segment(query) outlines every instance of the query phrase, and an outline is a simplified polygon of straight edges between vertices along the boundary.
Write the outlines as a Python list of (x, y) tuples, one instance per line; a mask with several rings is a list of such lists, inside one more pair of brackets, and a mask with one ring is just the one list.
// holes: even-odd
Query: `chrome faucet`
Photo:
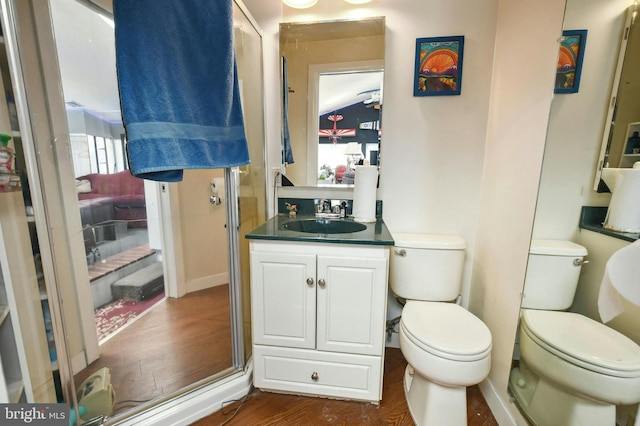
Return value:
[(330, 213), (331, 211), (331, 204), (330, 200), (325, 199), (321, 199), (316, 207), (316, 213)]

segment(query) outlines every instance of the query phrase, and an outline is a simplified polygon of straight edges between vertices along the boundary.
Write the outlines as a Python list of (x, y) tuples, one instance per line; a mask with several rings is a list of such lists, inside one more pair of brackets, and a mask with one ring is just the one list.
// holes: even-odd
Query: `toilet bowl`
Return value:
[(562, 419), (562, 425), (615, 425), (615, 405), (637, 403), (640, 399), (640, 348), (624, 335), (602, 324), (576, 313), (538, 310), (522, 310), (520, 341), (521, 359), (518, 374), (512, 375), (510, 386), (526, 416), (540, 424), (553, 424)]
[(490, 370), (492, 338), (488, 327), (471, 313), (453, 302), (460, 291), (465, 244), (462, 238), (455, 236), (416, 234), (394, 234), (395, 245), (390, 267), (390, 286), (396, 296), (406, 299), (399, 324), (399, 336), (400, 348), (408, 364), (404, 375), (404, 387), (408, 406), (414, 422), (419, 426), (440, 425), (467, 425), (466, 399), (466, 387), (477, 384), (486, 378)]
[(403, 310), (400, 325), (400, 344), (407, 362), (423, 376), (428, 377), (434, 382), (446, 386), (470, 386), (476, 384), (486, 378), (490, 367), (491, 335), (485, 324), (459, 305), (451, 303), (408, 301)]
[(567, 297), (567, 288), (575, 291), (580, 268), (587, 249), (570, 242), (539, 240), (533, 239), (524, 290), (523, 307), (520, 318), (519, 339), (520, 358), (518, 366), (512, 370), (509, 381), (509, 387), (522, 413), (534, 424), (560, 424), (568, 426), (605, 425), (615, 426), (616, 405), (630, 405), (640, 401), (640, 346), (622, 334), (598, 322), (580, 314), (558, 310), (570, 308), (574, 295)]

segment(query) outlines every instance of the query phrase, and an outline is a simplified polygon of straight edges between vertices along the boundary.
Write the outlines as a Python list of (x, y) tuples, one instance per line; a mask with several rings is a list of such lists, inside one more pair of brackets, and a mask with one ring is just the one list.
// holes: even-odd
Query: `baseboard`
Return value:
[(221, 285), (228, 284), (229, 282), (228, 272), (212, 275), (201, 278), (187, 282), (186, 285), (187, 293), (190, 293)]
[(87, 367), (87, 363), (85, 353), (86, 352), (82, 351), (76, 355), (72, 357), (71, 361), (71, 365), (73, 374), (74, 375), (85, 369)]
[(119, 423), (119, 425), (142, 426), (186, 426), (221, 409), (224, 402), (240, 399), (252, 391), (253, 361), (250, 359), (245, 370), (234, 374), (221, 380), (168, 401), (147, 411), (131, 417)]
[(479, 384), (479, 388), (493, 415), (499, 425), (504, 426), (510, 425), (517, 426), (519, 425), (524, 426), (529, 425), (524, 418), (518, 411), (514, 404), (509, 401), (504, 401), (500, 394), (496, 389), (493, 383), (489, 378)]

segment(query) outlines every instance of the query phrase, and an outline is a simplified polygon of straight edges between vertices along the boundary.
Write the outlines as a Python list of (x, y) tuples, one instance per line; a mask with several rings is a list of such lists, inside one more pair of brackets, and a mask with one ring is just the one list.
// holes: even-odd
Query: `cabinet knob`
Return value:
[(326, 283), (324, 279), (319, 279), (318, 282), (318, 286), (322, 288), (324, 288)]
[(306, 282), (309, 286), (313, 286), (314, 282), (314, 279), (312, 277), (308, 277), (310, 278), (307, 278)]
[(311, 378), (313, 381), (317, 381), (318, 379), (318, 374), (317, 372), (313, 372), (311, 376)]

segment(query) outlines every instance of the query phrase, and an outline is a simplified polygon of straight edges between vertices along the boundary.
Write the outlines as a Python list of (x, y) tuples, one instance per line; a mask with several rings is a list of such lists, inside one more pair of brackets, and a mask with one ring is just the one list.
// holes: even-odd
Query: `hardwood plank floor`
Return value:
[[(402, 381), (406, 362), (400, 350), (396, 348), (386, 348), (383, 397), (379, 406), (362, 402), (344, 401), (270, 393), (254, 390), (242, 403), (236, 402), (215, 413), (192, 424), (192, 426), (233, 425), (264, 425), (293, 426), (329, 424), (334, 425), (413, 425), (405, 399)], [(498, 426), (477, 385), (467, 389), (467, 417), (469, 426)], [(232, 415), (239, 406), (238, 414)]]
[(146, 401), (165, 394), (176, 391), (187, 385), (210, 376), (232, 366), (230, 315), (228, 285), (223, 285), (192, 293), (180, 298), (168, 298), (101, 345), (100, 358), (74, 377), (77, 387), (93, 373), (103, 367), (109, 367), (116, 398), (116, 414), (131, 405), (130, 401)]
[[(228, 286), (220, 286), (193, 293), (177, 299), (169, 298), (102, 345), (100, 358), (74, 378), (77, 386), (92, 373), (105, 366), (110, 368), (116, 397), (116, 415), (126, 409), (129, 400), (145, 401), (176, 390), (231, 366), (231, 336), (229, 316)], [(399, 348), (386, 348), (383, 399), (378, 406), (367, 403), (277, 394), (253, 390), (233, 418), (233, 411), (241, 404), (236, 402), (213, 414), (194, 423), (194, 426), (220, 425), (227, 421), (231, 425), (314, 425), (321, 424), (344, 425), (413, 425), (405, 400), (402, 382), (406, 362)], [(467, 413), (469, 426), (493, 426), (497, 424), (478, 388), (474, 386), (467, 389)]]

